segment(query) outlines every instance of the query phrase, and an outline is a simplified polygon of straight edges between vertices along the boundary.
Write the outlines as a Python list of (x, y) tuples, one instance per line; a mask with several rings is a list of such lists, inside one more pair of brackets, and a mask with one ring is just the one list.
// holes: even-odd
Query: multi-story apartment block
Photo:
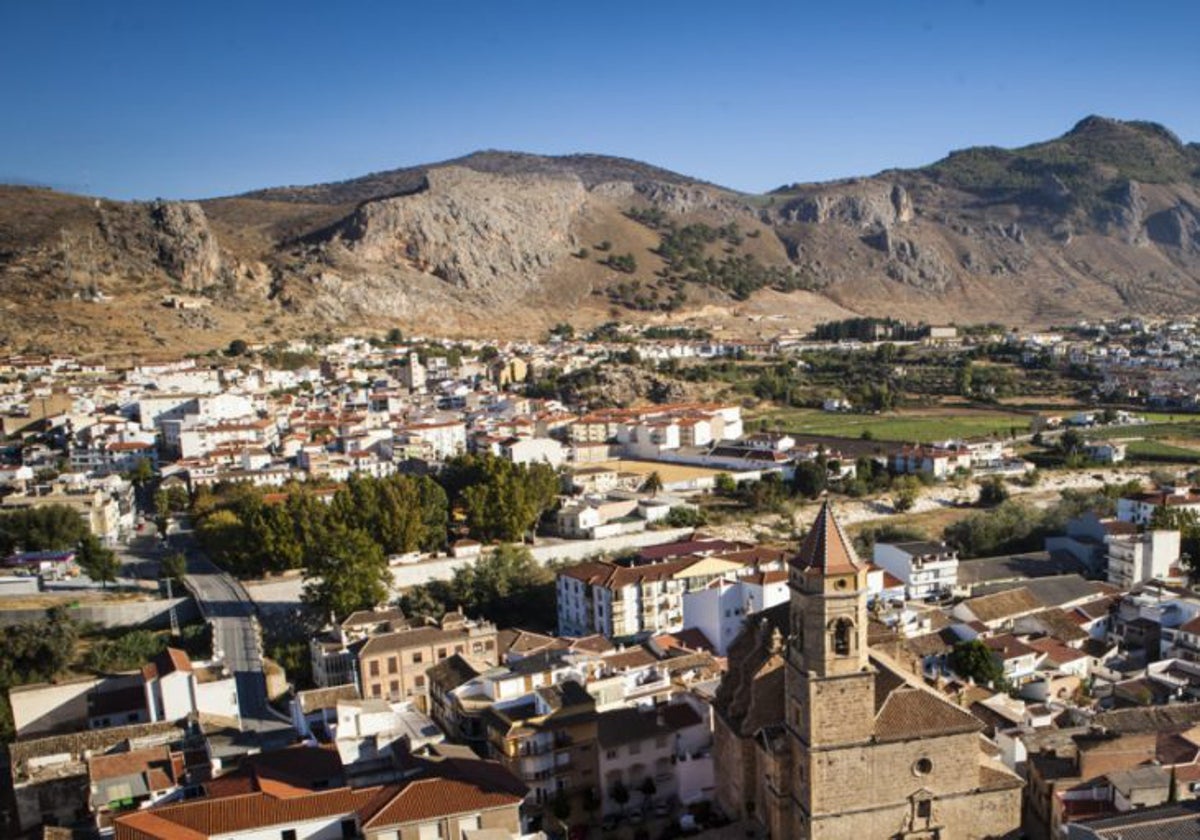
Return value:
[(1117, 520), (1134, 523), (1138, 525), (1148, 525), (1157, 509), (1164, 508), (1187, 512), (1200, 513), (1200, 495), (1188, 487), (1177, 487), (1141, 493), (1117, 499)]
[(878, 543), (874, 545), (873, 562), (903, 582), (906, 596), (912, 600), (954, 591), (957, 586), (959, 560), (956, 553), (943, 543), (913, 541), (901, 543)]
[(473, 658), (493, 666), (498, 663), (497, 628), (489, 623), (469, 621), (460, 613), (447, 613), (438, 625), (421, 626), (369, 637), (358, 650), (358, 678), (363, 697), (411, 701), (422, 713), (429, 710), (427, 672), (431, 666), (456, 654)]
[(1180, 558), (1181, 544), (1180, 532), (1176, 530), (1149, 530), (1141, 533), (1110, 533), (1105, 536), (1108, 583), (1123, 589), (1130, 589), (1137, 585), (1156, 579), (1166, 581), (1175, 575), (1174, 569)]
[(787, 574), (783, 569), (732, 578), (721, 578), (701, 589), (689, 592), (682, 599), (684, 629), (695, 629), (701, 631), (710, 643), (718, 656), (725, 656), (729, 646), (744, 626), (747, 616), (787, 601), (789, 597)]
[(516, 699), (494, 703), (484, 714), (489, 754), (529, 787), (528, 801), (542, 803), (552, 800), (559, 792), (570, 793), (596, 786), (596, 752), (597, 718), (595, 700), (578, 682), (569, 681), (537, 689)]
[[(601, 784), (602, 810), (605, 814), (622, 812), (628, 808), (681, 799), (686, 800), (712, 790), (714, 783), (711, 756), (704, 763), (696, 759), (711, 746), (712, 736), (707, 716), (696, 709), (697, 704), (682, 701), (648, 708), (635, 707), (614, 709), (597, 715), (597, 752), (598, 778)], [(621, 788), (628, 794), (627, 804), (618, 803), (613, 794)]]
[(782, 568), (782, 559), (770, 547), (753, 551), (703, 557), (695, 555), (662, 559), (647, 558), (650, 562), (625, 564), (603, 561), (587, 563), (559, 572), (557, 583), (559, 633), (570, 636), (583, 636), (597, 633), (613, 638), (677, 631), (684, 628), (683, 595), (697, 591), (719, 579)]
[(401, 456), (418, 456), (440, 461), (465, 452), (467, 444), (466, 427), (462, 421), (448, 421), (444, 422), (428, 422), (409, 425), (397, 430), (394, 448)]

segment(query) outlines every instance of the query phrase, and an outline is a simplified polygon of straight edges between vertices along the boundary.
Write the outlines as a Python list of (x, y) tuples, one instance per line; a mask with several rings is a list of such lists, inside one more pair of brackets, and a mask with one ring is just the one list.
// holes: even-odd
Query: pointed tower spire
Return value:
[(793, 567), (807, 574), (833, 575), (854, 574), (865, 569), (866, 565), (858, 557), (852, 545), (834, 516), (831, 503), (825, 500), (812, 527), (801, 543), (799, 550), (790, 562)]

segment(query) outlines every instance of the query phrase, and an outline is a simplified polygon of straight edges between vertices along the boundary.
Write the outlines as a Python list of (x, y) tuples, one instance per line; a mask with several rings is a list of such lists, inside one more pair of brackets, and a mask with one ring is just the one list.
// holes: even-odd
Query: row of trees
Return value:
[[(518, 542), (533, 530), (542, 514), (555, 503), (559, 477), (548, 464), (520, 465), (489, 455), (466, 455), (451, 459), (437, 477), (398, 475), (380, 479), (355, 475), (326, 502), (302, 484), (287, 488), (282, 498), (269, 504), (262, 491), (249, 485), (232, 485), (199, 493), (193, 501), (199, 542), (216, 564), (236, 574), (247, 577), (304, 568), (306, 574), (305, 601), (323, 615), (343, 616), (355, 610), (373, 607), (386, 599), (390, 580), (387, 555), (444, 549), (452, 520), (465, 522), (470, 534), (483, 541)], [(477, 587), (474, 582), (455, 592), (456, 603), (473, 604), (463, 593)]]
[(88, 534), (88, 526), (76, 509), (63, 505), (48, 505), (40, 507), (12, 511), (0, 515), (0, 554), (10, 554), (17, 550), (27, 551), (64, 550), (74, 547)]
[(552, 632), (556, 624), (555, 569), (537, 564), (527, 547), (504, 544), (490, 555), (480, 558), (475, 564), (459, 567), (449, 581), (437, 580), (412, 588), (401, 598), (400, 606), (407, 615), (424, 615), (436, 619), (448, 611), (459, 609), (473, 616), (481, 616), (501, 627), (515, 626)]
[(222, 567), (241, 576), (313, 567), (341, 543), (363, 536), (374, 545), (380, 555), (436, 550), (445, 545), (449, 512), (446, 493), (432, 478), (402, 475), (378, 479), (355, 475), (327, 503), (302, 484), (289, 488), (281, 502), (268, 503), (262, 490), (243, 484), (225, 486), (214, 493), (202, 490), (193, 502), (193, 511), (198, 517), (197, 536), (209, 556)]

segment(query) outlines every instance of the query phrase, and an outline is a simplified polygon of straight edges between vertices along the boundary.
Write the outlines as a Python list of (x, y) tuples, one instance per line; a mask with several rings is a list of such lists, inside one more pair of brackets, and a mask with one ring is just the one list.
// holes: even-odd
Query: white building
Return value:
[(1110, 533), (1105, 538), (1108, 582), (1122, 589), (1129, 589), (1140, 583), (1156, 579), (1166, 580), (1172, 576), (1172, 567), (1179, 561), (1181, 548), (1180, 532), (1176, 530), (1152, 530), (1134, 534)]
[(195, 714), (204, 714), (240, 722), (236, 679), (221, 666), (205, 663), (193, 664), (185, 652), (174, 648), (168, 648), (142, 669), (149, 721), (174, 721)]
[(537, 463), (546, 463), (557, 470), (567, 462), (567, 449), (558, 441), (551, 438), (513, 437), (502, 441), (500, 445), (500, 456), (519, 465), (527, 465)]
[(466, 426), (460, 421), (418, 423), (406, 426), (396, 433), (395, 449), (398, 453), (407, 451), (414, 455), (420, 453), (433, 460), (444, 460), (465, 452), (467, 443)]
[(718, 656), (724, 656), (746, 621), (746, 616), (787, 601), (789, 597), (786, 571), (780, 570), (731, 579), (721, 578), (700, 589), (683, 595), (683, 629), (699, 629), (709, 640)]
[(1200, 513), (1200, 494), (1194, 493), (1190, 487), (1177, 487), (1151, 492), (1145, 492), (1118, 499), (1117, 506), (1117, 519), (1126, 522), (1132, 522), (1139, 525), (1148, 525), (1156, 509), (1161, 508)]
[(873, 562), (904, 583), (906, 595), (911, 600), (953, 591), (957, 586), (958, 559), (956, 553), (943, 543), (914, 541), (902, 543), (876, 543), (874, 547)]

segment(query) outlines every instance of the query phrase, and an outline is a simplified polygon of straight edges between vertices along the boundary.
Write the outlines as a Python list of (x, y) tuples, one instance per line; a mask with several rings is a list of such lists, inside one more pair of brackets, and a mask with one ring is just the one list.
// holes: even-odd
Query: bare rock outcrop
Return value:
[(586, 204), (588, 192), (576, 177), (534, 175), (500, 176), (452, 166), (429, 172), (427, 188), (415, 194), (365, 203), (349, 218), (335, 236), (353, 258), (365, 264), (408, 267), (432, 275), (453, 286), (482, 293), (527, 290), (557, 261), (567, 256), (574, 245), (571, 225)]
[(832, 185), (828, 188), (790, 200), (779, 208), (777, 216), (781, 222), (829, 223), (833, 222), (865, 229), (887, 228), (912, 221), (914, 214), (913, 202), (903, 185), (871, 180), (844, 184)]
[(194, 202), (177, 202), (157, 201), (150, 206), (153, 238), (159, 265), (187, 291), (200, 291), (227, 280), (227, 273), (219, 246), (201, 206)]

